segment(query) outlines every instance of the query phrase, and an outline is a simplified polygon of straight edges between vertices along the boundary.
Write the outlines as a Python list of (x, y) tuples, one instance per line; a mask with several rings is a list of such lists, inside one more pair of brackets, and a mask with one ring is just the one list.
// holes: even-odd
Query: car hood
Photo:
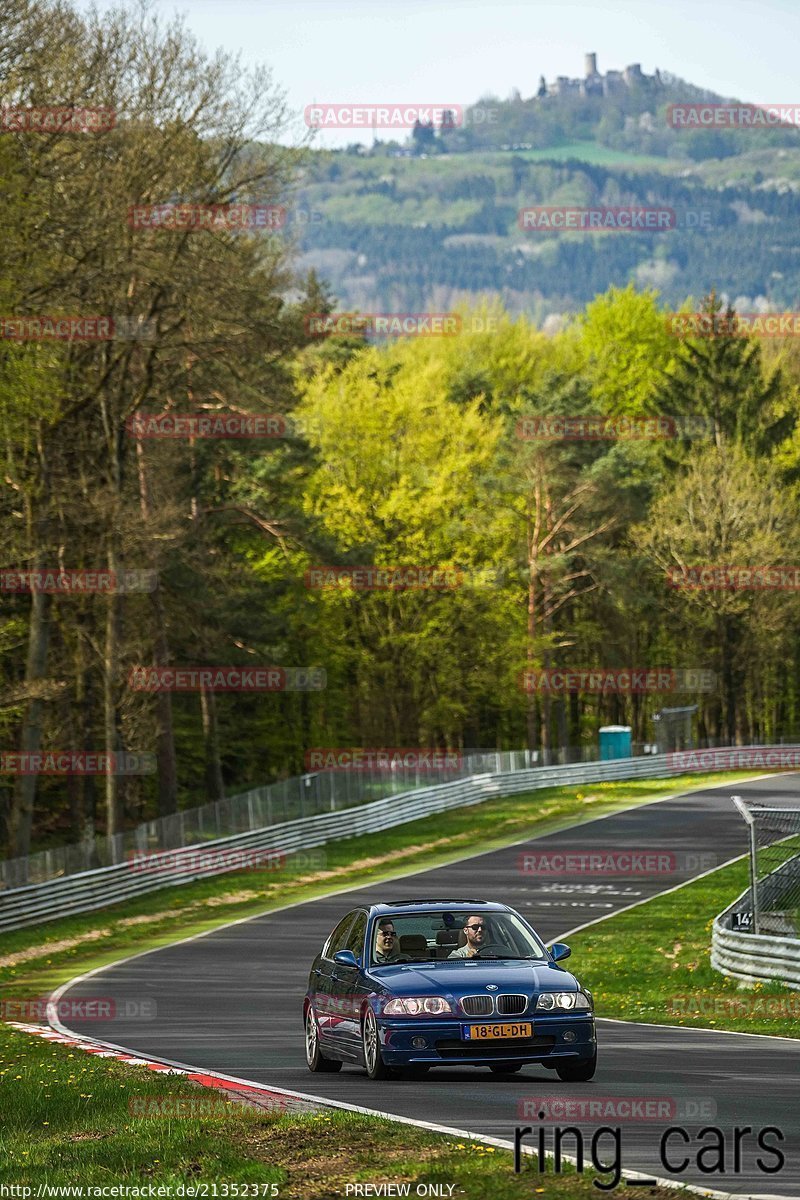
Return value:
[(498, 991), (513, 991), (536, 992), (544, 990), (577, 991), (579, 986), (575, 977), (559, 965), (539, 961), (467, 960), (446, 960), (429, 967), (425, 963), (397, 964), (371, 968), (370, 975), (384, 987), (397, 996), (446, 994), (463, 995), (485, 990), (489, 984), (496, 984)]

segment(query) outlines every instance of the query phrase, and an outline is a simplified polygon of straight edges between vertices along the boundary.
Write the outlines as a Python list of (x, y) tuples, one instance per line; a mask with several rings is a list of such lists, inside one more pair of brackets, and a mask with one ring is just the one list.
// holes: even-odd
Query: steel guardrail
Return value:
[[(481, 803), (489, 799), (560, 786), (617, 781), (640, 778), (665, 778), (686, 772), (687, 764), (678, 754), (665, 754), (578, 764), (533, 767), (512, 771), (490, 772), (393, 795), (347, 808), (307, 816), (210, 841), (158, 853), (168, 854), (173, 862), (171, 870), (149, 871), (134, 860), (0, 892), (0, 930), (18, 929), (64, 916), (73, 915), (120, 903), (147, 893), (240, 869), (242, 865), (223, 862), (225, 851), (261, 851), (265, 853), (290, 854), (318, 847), (334, 840), (374, 833), (450, 809)], [(710, 752), (698, 750), (697, 755), (708, 755), (704, 770), (723, 769)], [(719, 941), (718, 962), (731, 951)], [(737, 747), (719, 753), (737, 754)], [(764, 973), (753, 978), (778, 978)], [(787, 939), (767, 939), (784, 945)], [(780, 747), (783, 752), (798, 747)], [(203, 865), (204, 854), (210, 859)]]
[[(373, 833), (454, 808), (480, 803), (486, 800), (554, 786), (665, 776), (678, 772), (668, 755), (559, 766), (537, 767), (511, 772), (488, 773), (395, 795), (349, 808), (300, 818), (256, 830), (166, 852), (174, 863), (174, 870), (147, 870), (134, 860), (0, 892), (0, 930), (19, 929), (42, 922), (111, 905), (151, 892), (238, 869), (220, 861), (223, 851), (254, 850), (286, 854), (318, 847), (334, 840)], [(210, 859), (205, 868), (201, 860), (204, 854)], [(221, 857), (213, 862), (216, 851)]]
[(712, 926), (711, 967), (729, 977), (752, 983), (765, 982), (780, 982), (793, 989), (800, 989), (800, 939), (782, 935), (756, 934), (740, 929), (731, 929), (730, 923), (734, 913), (739, 914), (746, 909), (750, 893), (749, 888), (713, 920)]

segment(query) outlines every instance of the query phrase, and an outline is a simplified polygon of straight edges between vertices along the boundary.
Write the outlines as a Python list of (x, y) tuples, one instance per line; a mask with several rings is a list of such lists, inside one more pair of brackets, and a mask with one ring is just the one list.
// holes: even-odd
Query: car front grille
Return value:
[(497, 997), (497, 1012), (502, 1015), (519, 1015), (525, 1012), (528, 1004), (528, 997), (523, 994), (502, 994)]
[(442, 1059), (466, 1060), (482, 1058), (505, 1058), (514, 1059), (547, 1058), (557, 1042), (554, 1037), (539, 1036), (528, 1039), (495, 1039), (472, 1042), (453, 1039), (443, 1039), (435, 1042), (435, 1048)]
[(469, 1016), (487, 1016), (492, 1014), (494, 1010), (494, 1005), (493, 996), (479, 994), (462, 997), (461, 1002), (461, 1006), (464, 1012)]

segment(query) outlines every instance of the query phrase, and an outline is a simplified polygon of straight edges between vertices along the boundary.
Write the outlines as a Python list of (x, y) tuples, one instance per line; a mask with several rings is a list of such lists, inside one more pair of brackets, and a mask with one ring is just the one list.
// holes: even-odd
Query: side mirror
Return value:
[(566, 944), (562, 943), (554, 943), (550, 949), (551, 956), (554, 961), (559, 961), (570, 957), (571, 953), (570, 947)]
[(353, 968), (358, 969), (359, 965), (357, 959), (351, 950), (342, 950), (334, 953), (334, 962), (342, 966), (347, 966)]

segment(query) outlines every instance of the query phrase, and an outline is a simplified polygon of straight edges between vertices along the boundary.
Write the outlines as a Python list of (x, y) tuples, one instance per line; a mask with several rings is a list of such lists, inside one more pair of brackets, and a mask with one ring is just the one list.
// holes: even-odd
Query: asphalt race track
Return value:
[[(446, 866), (265, 915), (116, 965), (70, 987), (65, 997), (114, 997), (118, 1010), (128, 1002), (154, 1001), (156, 1017), (68, 1023), (72, 1029), (144, 1054), (391, 1113), (511, 1140), (516, 1125), (537, 1125), (538, 1099), (608, 1097), (658, 1099), (667, 1115), (659, 1120), (621, 1121), (604, 1117), (559, 1121), (583, 1128), (588, 1166), (592, 1131), (605, 1124), (621, 1126), (622, 1167), (740, 1195), (800, 1196), (800, 1041), (599, 1020), (599, 1068), (592, 1083), (564, 1084), (550, 1071), (531, 1065), (515, 1076), (494, 1077), (484, 1068), (434, 1069), (425, 1079), (371, 1082), (361, 1069), (345, 1066), (339, 1075), (311, 1075), (305, 1067), (301, 1007), (311, 960), (339, 917), (359, 902), (424, 897), (478, 897), (504, 901), (521, 910), (547, 940), (655, 894), (746, 851), (745, 825), (729, 799), (732, 792), (757, 800), (799, 799), (800, 776), (784, 774), (747, 783), (731, 784), (632, 809), (535, 840)], [(580, 875), (552, 877), (525, 875), (520, 868), (521, 853), (528, 850), (646, 849), (674, 857), (666, 874), (617, 880)], [(695, 1140), (699, 1129), (716, 1125), (724, 1132), (727, 1173), (702, 1174), (696, 1167), (697, 1152), (711, 1142)], [(785, 1164), (778, 1174), (758, 1170), (755, 1133), (767, 1125), (782, 1130)], [(684, 1126), (691, 1144), (670, 1143), (673, 1163), (690, 1154), (690, 1166), (681, 1174), (669, 1172), (659, 1158), (659, 1141), (666, 1125)], [(733, 1127), (750, 1126), (755, 1134), (743, 1137), (741, 1173), (733, 1173)], [(615, 1157), (609, 1138), (599, 1141), (600, 1156)], [(564, 964), (581, 977), (578, 956)], [(786, 1037), (800, 1034), (797, 1024), (787, 1023)], [(536, 1185), (534, 1159), (529, 1160), (532, 1193)], [(775, 1166), (773, 1154), (764, 1154), (765, 1166)], [(628, 1189), (646, 1196), (646, 1187)]]

